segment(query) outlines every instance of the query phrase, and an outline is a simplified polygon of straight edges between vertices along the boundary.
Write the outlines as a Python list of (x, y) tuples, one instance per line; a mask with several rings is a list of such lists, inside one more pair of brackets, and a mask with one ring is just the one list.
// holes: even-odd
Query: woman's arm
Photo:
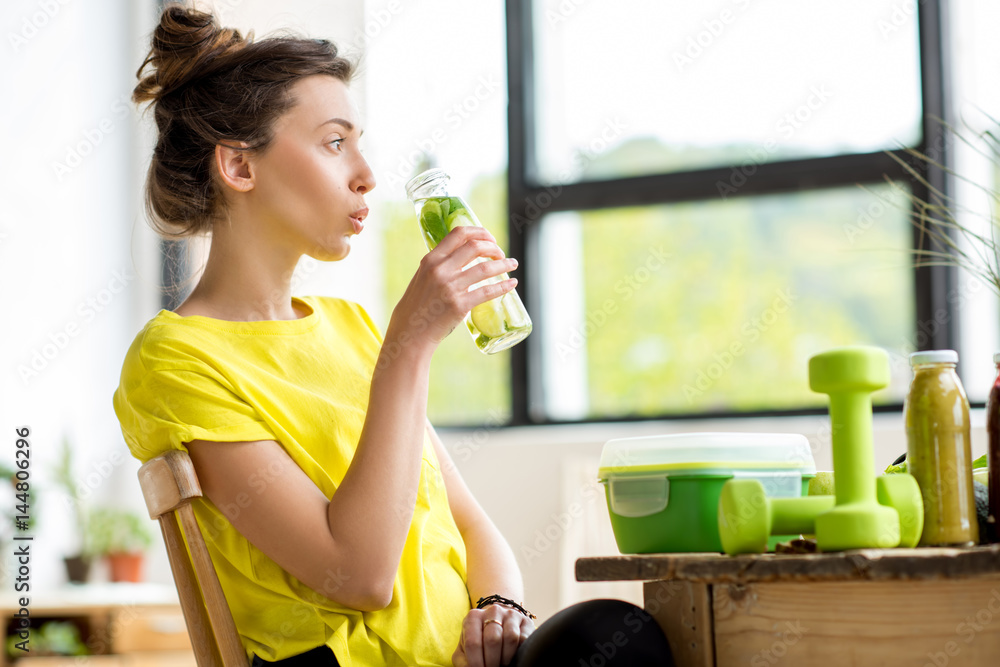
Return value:
[[(467, 584), (472, 604), (484, 597), (494, 594), (519, 602), (524, 600), (522, 577), (512, 549), (471, 493), (433, 427), (428, 423), (427, 427), (441, 466), (451, 510), (466, 546), (468, 570)], [(509, 664), (519, 645), (535, 630), (532, 620), (512, 608), (502, 605), (490, 605), (483, 609), (472, 609), (464, 620), (461, 640), (453, 656), (454, 667), (492, 667)]]
[[(353, 459), (339, 488), (329, 500), (276, 442), (226, 443), (195, 441), (187, 445), (204, 493), (251, 543), (310, 588), (343, 605), (365, 611), (381, 609), (388, 605), (417, 496), (423, 444), (430, 359), (436, 346), (472, 307), (513, 289), (515, 280), (467, 291), (472, 284), (515, 268), (513, 260), (482, 262), (465, 271), (461, 270), (478, 256), (498, 259), (504, 256), (487, 231), (476, 227), (459, 227), (448, 235), (424, 260), (393, 313), (372, 382), (365, 424)], [(266, 470), (272, 483), (251, 492), (250, 477)]]
[(480, 598), (495, 594), (517, 601), (523, 601), (524, 594), (522, 577), (512, 549), (469, 490), (454, 463), (433, 427), (428, 423), (427, 428), (439, 460), (452, 513), (466, 546), (468, 565), (468, 588), (472, 604)]

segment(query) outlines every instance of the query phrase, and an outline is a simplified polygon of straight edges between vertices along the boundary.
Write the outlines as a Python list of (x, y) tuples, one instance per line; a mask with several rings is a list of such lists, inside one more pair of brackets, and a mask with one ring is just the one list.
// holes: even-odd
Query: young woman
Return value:
[[(151, 102), (159, 132), (147, 180), (147, 208), (159, 232), (170, 237), (211, 234), (210, 254), (199, 284), (175, 311), (161, 310), (137, 336), (127, 353), (114, 406), (130, 451), (143, 462), (172, 448), (189, 451), (205, 495), (193, 505), (248, 656), (253, 665), (448, 665), (481, 667), (574, 664), (610, 664), (605, 646), (612, 646), (621, 665), (669, 662), (669, 649), (658, 627), (640, 609), (618, 601), (595, 601), (564, 610), (533, 634), (532, 617), (522, 606), (522, 581), (512, 550), (472, 496), (425, 416), (431, 357), (436, 347), (473, 307), (515, 288), (514, 279), (469, 290), (473, 284), (516, 268), (485, 229), (459, 227), (423, 259), (382, 335), (360, 306), (336, 298), (291, 296), (291, 274), (303, 254), (325, 262), (343, 259), (367, 220), (366, 198), (376, 181), (358, 147), (363, 125), (348, 89), (353, 66), (327, 41), (281, 37), (256, 41), (219, 26), (211, 15), (172, 4), (163, 13), (133, 96), (135, 103)], [(617, 630), (628, 642), (608, 644)], [(478, 256), (489, 260), (463, 271)]]

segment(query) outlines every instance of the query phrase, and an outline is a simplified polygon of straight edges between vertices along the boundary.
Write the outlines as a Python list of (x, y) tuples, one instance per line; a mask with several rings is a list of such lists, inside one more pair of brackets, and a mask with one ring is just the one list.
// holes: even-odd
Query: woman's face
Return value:
[(276, 232), (268, 240), (296, 253), (300, 252), (322, 261), (335, 261), (348, 256), (352, 236), (361, 232), (367, 211), (364, 197), (375, 185), (373, 174), (360, 151), (359, 142), (362, 131), (357, 108), (345, 83), (329, 75), (313, 75), (300, 80), (290, 88), (295, 104), (275, 122), (273, 141), (263, 153), (251, 159), (256, 168), (253, 188), (249, 193), (266, 229)]

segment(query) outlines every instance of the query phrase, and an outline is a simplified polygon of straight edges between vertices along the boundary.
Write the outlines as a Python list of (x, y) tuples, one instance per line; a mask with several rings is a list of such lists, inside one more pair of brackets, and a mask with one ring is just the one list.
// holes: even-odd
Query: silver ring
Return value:
[(503, 622), (493, 619), (486, 619), (483, 623), (483, 629), (485, 629), (487, 625), (491, 624), (489, 623), (494, 623), (500, 626), (502, 631), (503, 626)]

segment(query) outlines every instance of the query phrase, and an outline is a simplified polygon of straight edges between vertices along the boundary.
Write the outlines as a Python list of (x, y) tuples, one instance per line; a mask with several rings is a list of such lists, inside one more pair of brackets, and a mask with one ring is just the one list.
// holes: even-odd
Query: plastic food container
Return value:
[[(623, 553), (722, 552), (718, 528), (718, 506), (722, 485), (731, 478), (754, 478), (761, 481), (768, 497), (798, 497), (807, 494), (808, 481), (817, 473), (808, 440), (799, 434), (735, 433), (688, 433), (612, 440), (603, 446), (598, 478), (605, 487), (611, 522), (619, 550)], [(796, 536), (771, 536), (769, 550), (778, 542), (792, 539)]]

